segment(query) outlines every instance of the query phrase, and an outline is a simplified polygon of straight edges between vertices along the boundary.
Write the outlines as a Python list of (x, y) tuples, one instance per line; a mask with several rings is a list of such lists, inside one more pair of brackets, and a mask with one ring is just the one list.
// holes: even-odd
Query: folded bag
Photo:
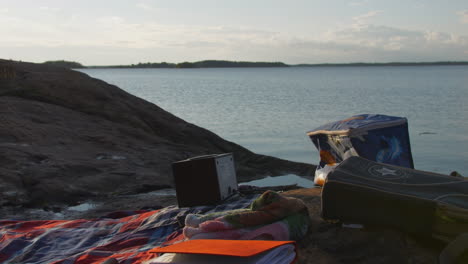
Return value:
[(355, 223), (393, 227), (404, 231), (421, 235), (430, 236), (449, 242), (462, 233), (468, 232), (468, 180), (461, 178), (374, 162), (360, 157), (351, 157), (343, 162), (330, 173), (322, 191), (322, 216), (326, 219), (340, 220), (347, 223)]

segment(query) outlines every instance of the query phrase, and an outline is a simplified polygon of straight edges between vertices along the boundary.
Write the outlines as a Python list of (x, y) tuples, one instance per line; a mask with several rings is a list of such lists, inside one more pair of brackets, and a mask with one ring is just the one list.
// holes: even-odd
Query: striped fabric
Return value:
[(253, 200), (257, 198), (258, 194), (239, 197), (233, 197), (227, 200), (222, 204), (215, 206), (203, 206), (187, 208), (179, 208), (175, 206), (170, 206), (156, 211), (141, 211), (114, 213), (107, 217), (89, 220), (57, 220), (23, 221), (0, 220), (0, 263), (35, 263), (73, 264), (100, 263), (111, 258), (115, 258), (121, 263), (139, 263), (154, 258), (154, 254), (148, 252), (149, 250), (162, 245), (168, 245), (173, 241), (177, 241), (176, 236), (181, 233), (186, 214), (203, 214), (243, 208), (248, 207)]

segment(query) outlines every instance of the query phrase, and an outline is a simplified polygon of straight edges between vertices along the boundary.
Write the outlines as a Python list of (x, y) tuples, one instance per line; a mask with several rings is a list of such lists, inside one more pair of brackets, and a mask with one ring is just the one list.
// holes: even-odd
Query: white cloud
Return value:
[(426, 40), (432, 42), (436, 42), (448, 44), (453, 43), (458, 43), (463, 44), (463, 39), (456, 35), (452, 34), (445, 33), (441, 32), (427, 31), (426, 33), (425, 31), (425, 36)]
[(416, 61), (439, 60), (468, 60), (468, 36), (432, 31), (410, 30), (392, 27), (373, 25), (370, 20), (382, 12), (372, 11), (353, 18), (355, 23), (340, 28), (330, 29), (324, 33), (311, 34), (304, 36), (293, 35), (289, 33), (263, 30), (253, 27), (230, 26), (168, 25), (153, 22), (136, 23), (118, 16), (106, 16), (91, 20), (77, 15), (68, 17), (60, 23), (35, 21), (33, 18), (4, 15), (0, 16), (0, 25), (10, 25), (6, 27), (0, 27), (0, 35), (4, 36), (0, 42), (0, 57), (10, 57), (17, 53), (19, 58), (26, 60), (21, 54), (26, 54), (26, 47), (42, 51), (33, 56), (44, 56), (51, 54), (64, 57), (82, 55), (72, 58), (85, 64), (135, 63), (141, 61), (160, 61), (179, 62), (185, 60), (219, 59), (281, 61), (288, 63), (340, 62), (371, 61)]
[(468, 23), (468, 10), (463, 10), (458, 12), (457, 11), (457, 16), (458, 14), (460, 18), (460, 22), (466, 24)]
[(383, 12), (378, 10), (374, 10), (358, 16), (352, 17), (353, 22), (354, 20), (353, 27), (360, 28), (366, 26), (364, 25), (368, 25), (370, 20), (374, 17)]
[(60, 24), (38, 23), (29, 18), (7, 17), (0, 17), (0, 24), (9, 24), (9, 27), (0, 27), (0, 34), (6, 36), (0, 43), (0, 46), (26, 46), (31, 44), (48, 47), (69, 46), (81, 46), (110, 47), (134, 49), (143, 49), (147, 48), (160, 49), (180, 49), (203, 48), (208, 51), (211, 49), (228, 47), (237, 42), (253, 45), (273, 44), (276, 40), (278, 33), (241, 27), (209, 26), (183, 25), (165, 25), (152, 22), (143, 24), (130, 22), (120, 16), (107, 16), (98, 18), (94, 20), (89, 20), (79, 16), (71, 16)]
[(357, 16), (353, 17), (353, 20), (366, 20), (370, 18), (374, 17), (378, 14), (383, 12), (379, 10), (374, 10), (372, 11), (368, 11), (370, 12)]
[(324, 43), (319, 40), (311, 40), (302, 48), (319, 49), (328, 49), (330, 55), (338, 59), (352, 61), (367, 61), (371, 60), (380, 61), (416, 61), (439, 60), (466, 60), (468, 57), (463, 58), (459, 56), (468, 48), (468, 36), (460, 36), (438, 32), (428, 32), (413, 30), (408, 30), (384, 26), (367, 25), (358, 29), (353, 27), (343, 28), (343, 29), (328, 33), (328, 42)]
[(9, 11), (9, 9), (7, 8), (0, 8), (0, 13), (8, 13)]
[(96, 20), (98, 24), (108, 27), (108, 26), (115, 27), (125, 26), (125, 19), (121, 17), (117, 16), (104, 16), (106, 17), (101, 17)]
[(152, 10), (155, 8), (150, 5), (146, 3), (137, 3), (136, 5), (137, 7), (142, 9), (145, 10)]

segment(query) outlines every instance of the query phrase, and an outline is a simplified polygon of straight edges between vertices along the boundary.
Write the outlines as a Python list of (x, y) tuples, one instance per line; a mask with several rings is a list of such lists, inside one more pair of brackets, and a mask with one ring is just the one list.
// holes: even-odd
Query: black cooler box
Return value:
[(447, 241), (461, 233), (468, 232), (468, 180), (461, 178), (422, 171), (375, 162), (359, 157), (351, 157), (344, 161), (330, 173), (322, 191), (322, 215), (324, 219), (330, 219), (339, 220), (346, 223), (356, 223), (392, 227), (412, 233), (432, 236)]

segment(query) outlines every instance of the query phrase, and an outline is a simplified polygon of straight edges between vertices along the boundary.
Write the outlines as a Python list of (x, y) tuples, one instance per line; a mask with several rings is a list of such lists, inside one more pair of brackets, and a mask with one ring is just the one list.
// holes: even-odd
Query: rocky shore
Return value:
[(230, 152), (234, 155), (239, 183), (268, 176), (291, 174), (306, 176), (313, 174), (314, 166), (256, 154), (207, 130), (185, 121), (144, 100), (134, 96), (117, 87), (90, 77), (83, 73), (50, 65), (0, 60), (0, 207), (5, 210), (32, 208), (43, 208), (59, 212), (62, 208), (90, 200), (116, 200), (119, 196), (145, 193), (173, 186), (171, 163), (199, 155)]

